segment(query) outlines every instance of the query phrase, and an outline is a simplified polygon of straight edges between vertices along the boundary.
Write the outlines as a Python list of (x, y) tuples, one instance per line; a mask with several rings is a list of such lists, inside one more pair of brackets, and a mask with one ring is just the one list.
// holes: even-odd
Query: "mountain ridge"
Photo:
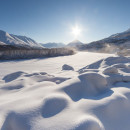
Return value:
[(45, 44), (40, 43), (43, 47), (48, 48), (59, 48), (67, 46), (63, 43), (50, 42), (48, 43), (43, 43)]
[(93, 51), (97, 50), (95, 51), (99, 50), (100, 52), (100, 50), (105, 48), (105, 52), (107, 48), (108, 50), (108, 46), (112, 48), (111, 49), (115, 48), (114, 49), (113, 51), (116, 51), (121, 48), (126, 49), (130, 48), (130, 29), (129, 29), (123, 32), (114, 34), (106, 38), (96, 41), (91, 42), (87, 44), (82, 45), (78, 47), (78, 50), (89, 50)]
[(0, 30), (0, 42), (5, 43), (3, 44), (17, 47), (34, 48), (42, 48), (42, 46), (38, 43), (32, 39), (28, 37), (19, 35), (9, 34), (9, 33), (2, 30)]
[(76, 40), (73, 41), (67, 44), (67, 47), (76, 47), (84, 44), (80, 41), (76, 39)]

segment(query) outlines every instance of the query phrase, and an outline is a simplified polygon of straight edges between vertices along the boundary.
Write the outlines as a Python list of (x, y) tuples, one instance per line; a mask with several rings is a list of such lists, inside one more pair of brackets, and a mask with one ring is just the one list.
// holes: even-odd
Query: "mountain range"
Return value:
[(67, 44), (62, 43), (58, 43), (52, 42), (54, 43), (50, 43), (40, 44), (44, 47), (49, 48), (55, 48), (68, 47), (77, 47), (81, 45), (83, 45), (83, 43), (78, 40), (75, 40), (71, 42), (66, 45)]
[(73, 41), (67, 45), (66, 45), (63, 43), (54, 43), (56, 42), (51, 43), (47, 43), (45, 44), (39, 43), (32, 39), (26, 36), (25, 36), (10, 34), (9, 33), (2, 30), (0, 30), (0, 50), (7, 49), (25, 48), (29, 48), (27, 49), (34, 48), (40, 48), (38, 49), (45, 48), (56, 48), (67, 47), (65, 46), (70, 47), (77, 47), (75, 46), (80, 45), (84, 44), (80, 42), (81, 41), (75, 40)]
[(59, 48), (67, 46), (63, 43), (58, 43), (52, 42), (54, 43), (49, 42), (51, 43), (47, 43), (43, 44), (41, 43), (42, 46), (46, 48)]
[[(95, 50), (99, 50), (100, 52), (101, 48), (103, 50), (104, 48), (108, 50), (108, 47), (112, 47), (109, 49), (113, 51), (115, 51), (115, 48), (130, 48), (130, 29), (129, 29), (125, 31), (120, 33), (114, 34), (108, 37), (101, 40), (96, 41), (86, 44), (83, 43), (78, 40), (75, 40), (67, 44), (67, 45), (63, 43), (54, 43), (56, 42), (51, 43), (47, 43), (45, 44), (39, 43), (32, 39), (28, 37), (24, 36), (16, 35), (7, 33), (7, 32), (0, 30), (0, 50), (7, 48), (9, 49), (14, 48), (47, 48), (53, 48), (70, 47), (74, 47), (81, 51), (84, 50), (92, 51)], [(113, 49), (114, 47), (114, 50)]]
[(86, 44), (84, 44), (78, 47), (79, 50), (92, 50), (90, 51), (95, 50), (100, 50), (105, 48), (105, 50), (107, 49), (108, 51), (108, 48), (113, 49), (115, 49), (111, 51), (116, 51), (114, 50), (120, 48), (126, 49), (130, 48), (130, 29), (129, 29), (125, 31), (120, 33), (114, 34), (108, 37), (101, 40), (96, 41)]

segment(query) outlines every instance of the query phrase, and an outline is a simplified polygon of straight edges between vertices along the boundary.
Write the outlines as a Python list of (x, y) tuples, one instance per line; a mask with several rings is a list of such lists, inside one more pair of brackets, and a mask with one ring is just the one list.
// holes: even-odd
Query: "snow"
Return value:
[[(74, 68), (76, 72), (77, 70), (87, 65), (97, 61), (103, 58), (105, 58), (113, 55), (108, 54), (92, 53), (85, 52), (81, 52), (71, 56), (64, 56), (52, 58), (46, 58), (42, 59), (42, 58), (30, 60), (15, 60), (8, 62), (0, 62), (0, 76), (4, 76), (11, 73), (19, 71), (28, 72), (28, 73), (33, 72), (45, 72), (51, 74), (60, 74), (61, 76), (62, 70), (61, 72), (63, 64), (68, 64)], [(65, 71), (63, 74), (63, 76), (65, 72), (66, 73)], [(72, 71), (70, 74), (71, 75)]]
[(21, 47), (28, 47), (39, 48), (43, 48), (40, 44), (36, 42), (32, 39), (28, 37), (24, 36), (22, 36), (10, 34), (2, 30), (0, 30), (0, 42), (2, 42), (6, 45), (12, 45), (18, 47), (18, 46)]
[(103, 73), (106, 74), (117, 74), (118, 73), (118, 69), (117, 68), (112, 66), (113, 67), (108, 67), (104, 69)]
[(72, 66), (65, 64), (62, 66), (62, 70), (74, 70), (74, 68)]
[[(0, 130), (42, 130), (44, 129), (49, 130), (55, 129), (53, 130), (129, 130), (130, 128), (129, 119), (130, 121), (130, 80), (130, 57), (121, 57), (114, 55), (110, 54), (82, 52), (75, 54), (76, 55), (51, 58), (39, 59), (23, 60), (5, 61), (0, 63), (0, 107)], [(70, 67), (74, 67), (74, 71), (66, 69), (66, 71), (62, 70), (62, 66), (66, 64)]]

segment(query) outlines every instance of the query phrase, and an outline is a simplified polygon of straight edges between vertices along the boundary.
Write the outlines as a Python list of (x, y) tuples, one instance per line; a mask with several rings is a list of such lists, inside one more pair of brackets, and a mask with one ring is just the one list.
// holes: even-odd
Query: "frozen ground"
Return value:
[(81, 52), (72, 56), (68, 56), (44, 59), (23, 60), (19, 61), (8, 61), (0, 63), (0, 107), (0, 129), (3, 130), (71, 130), (130, 130), (130, 62), (130, 57), (119, 57), (114, 55), (93, 53)]

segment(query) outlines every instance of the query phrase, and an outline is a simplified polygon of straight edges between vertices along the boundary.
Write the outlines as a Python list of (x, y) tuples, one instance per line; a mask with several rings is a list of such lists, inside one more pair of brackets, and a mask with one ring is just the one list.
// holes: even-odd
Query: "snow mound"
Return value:
[(62, 84), (62, 87), (65, 92), (74, 100), (79, 100), (79, 99), (91, 96), (95, 96), (100, 94), (108, 89), (107, 82), (107, 80), (102, 75), (92, 72), (94, 73), (87, 73), (80, 75), (77, 77), (67, 81)]
[(98, 61), (81, 69), (78, 72), (81, 74), (87, 72), (97, 72), (104, 76), (107, 81), (108, 86), (109, 85), (112, 85), (118, 82), (129, 82), (130, 80), (130, 74), (129, 76), (130, 70), (129, 65), (130, 61), (130, 57), (108, 57), (108, 58)]
[(57, 84), (59, 84), (65, 81), (66, 80), (70, 79), (68, 78), (60, 77), (56, 77), (53, 75), (48, 74), (44, 72), (39, 72), (41, 73), (34, 73), (25, 75), (25, 77), (27, 77), (31, 80), (32, 80), (36, 82), (40, 82), (47, 81), (53, 82)]
[(87, 67), (84, 67), (78, 70), (79, 73), (83, 73), (91, 69), (95, 70), (96, 69), (104, 68), (109, 67), (112, 65), (116, 65), (121, 66), (125, 64), (125, 63), (129, 63), (130, 61), (130, 57), (121, 57), (117, 56), (119, 57), (109, 57), (98, 61), (86, 66)]
[(4, 90), (16, 90), (21, 89), (25, 86), (25, 82), (21, 80), (19, 80), (19, 81), (11, 83), (10, 82), (3, 85), (0, 85), (0, 88)]
[[(19, 72), (15, 72), (7, 75), (1, 80), (3, 80), (8, 83), (9, 82), (13, 81), (14, 80), (18, 81), (18, 82), (23, 80), (24, 81), (29, 81), (30, 80), (31, 81), (32, 79), (32, 83), (35, 82), (39, 82), (48, 81), (53, 82), (57, 84), (59, 84), (65, 81), (66, 80), (70, 79), (68, 78), (60, 77), (56, 77), (52, 75), (50, 75), (45, 72), (33, 73), (29, 74), (21, 71), (17, 71)], [(17, 85), (14, 85), (14, 89), (15, 87)], [(20, 88), (20, 87), (21, 86), (17, 87)]]
[(67, 107), (68, 103), (67, 99), (66, 98), (62, 96), (57, 95), (55, 96), (46, 97), (44, 100), (44, 102), (42, 108), (42, 115), (44, 118), (48, 118), (56, 115), (62, 111)]
[(4, 82), (10, 82), (16, 79), (22, 75), (25, 74), (24, 72), (20, 71), (13, 73), (7, 75), (2, 79), (6, 81)]
[(29, 130), (30, 128), (29, 122), (27, 120), (24, 115), (18, 114), (20, 113), (10, 112), (6, 118), (1, 130)]
[(101, 122), (97, 119), (91, 116), (87, 116), (89, 117), (84, 117), (78, 120), (79, 124), (78, 122), (75, 128), (75, 130), (105, 130)]
[(107, 82), (107, 80), (101, 75), (97, 73), (93, 73), (95, 72), (91, 73), (86, 73), (79, 76), (79, 78), (81, 81), (82, 83), (83, 81), (83, 85), (85, 89), (85, 91), (84, 91), (87, 95), (92, 96), (99, 94), (107, 89), (108, 89)]
[(130, 57), (123, 57), (117, 56), (119, 57), (109, 57), (103, 60), (101, 67), (102, 66), (107, 66), (110, 65), (108, 66), (115, 64), (122, 64), (130, 62)]
[(63, 82), (69, 78), (56, 77), (52, 75), (46, 74), (43, 75), (43, 73), (35, 73), (33, 74), (29, 75), (31, 74), (27, 75), (24, 76), (31, 78), (30, 79), (36, 82), (41, 82), (46, 81), (55, 82), (57, 84), (61, 84), (59, 83)]
[(113, 67), (120, 68), (127, 68), (128, 66), (122, 63), (118, 63), (120, 64), (114, 64)]
[(125, 77), (125, 75), (117, 74), (115, 75), (113, 75), (106, 77), (107, 81), (109, 85), (112, 85), (119, 82), (130, 82), (130, 75), (126, 75)]
[(74, 68), (72, 66), (65, 64), (62, 66), (62, 70), (74, 70)]
[(106, 74), (117, 74), (118, 73), (118, 69), (115, 67), (108, 67), (104, 69), (103, 73)]

